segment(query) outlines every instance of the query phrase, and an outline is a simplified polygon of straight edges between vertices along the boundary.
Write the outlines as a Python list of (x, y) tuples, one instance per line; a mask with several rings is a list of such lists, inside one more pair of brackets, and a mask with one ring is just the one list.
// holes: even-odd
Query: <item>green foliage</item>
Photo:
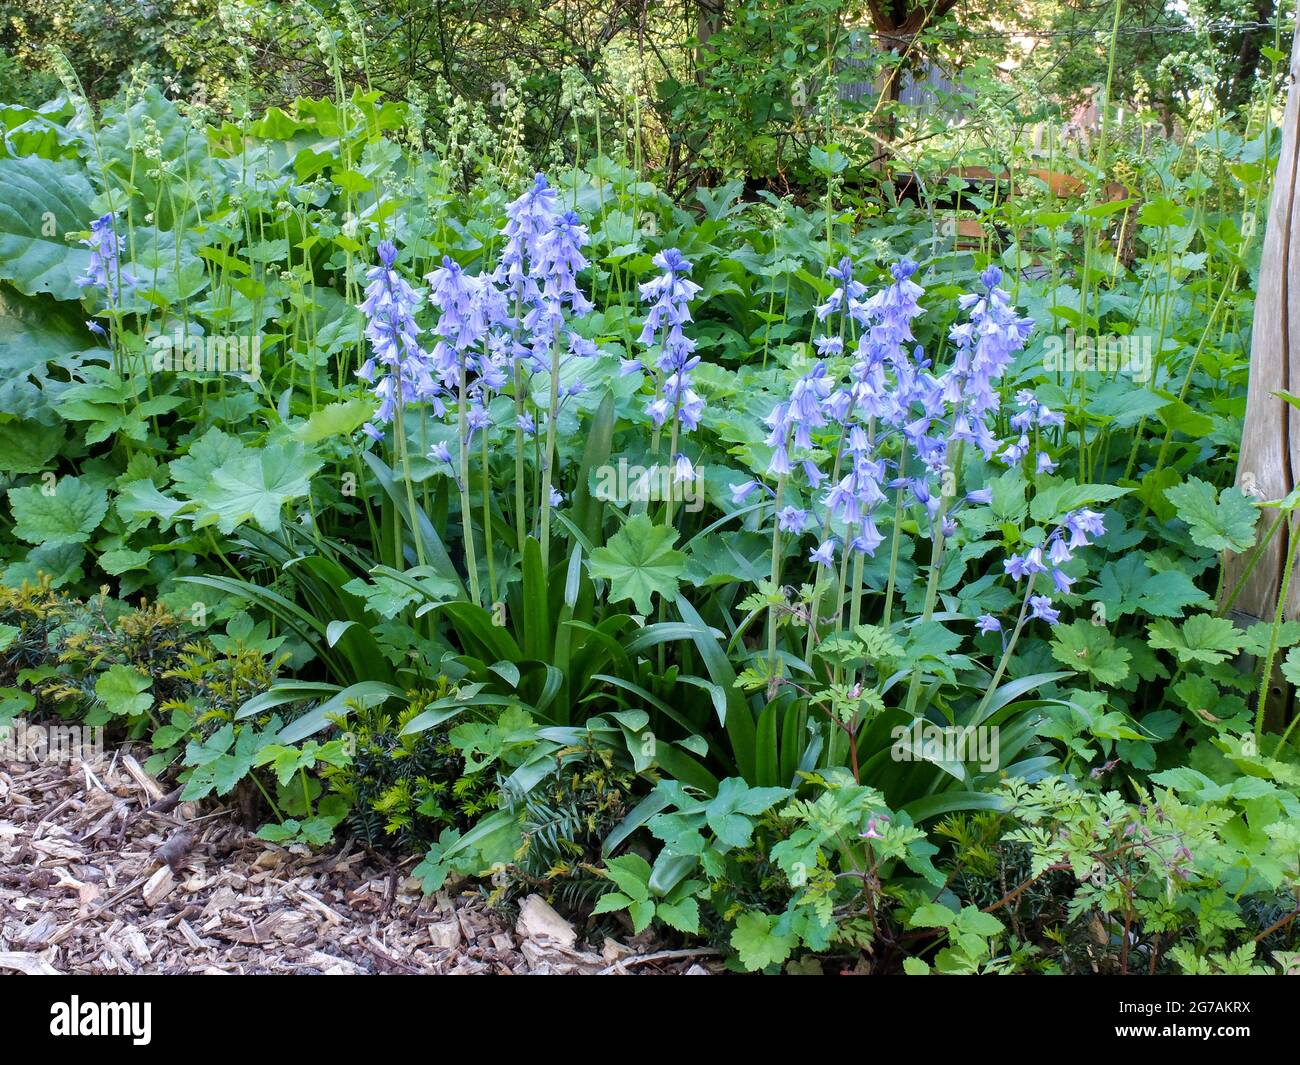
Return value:
[[(1140, 146), (1108, 128), (1095, 147), (1032, 155), (1021, 130), (1060, 107), (1016, 74), (995, 78), (972, 16), (927, 27), (917, 52), (962, 54), (968, 84), (915, 111), (850, 87), (889, 74), (900, 59), (869, 50), (840, 0), (743, 0), (709, 36), (633, 62), (627, 34), (670, 23), (674, 12), (616, 13), (597, 55), (579, 29), (519, 24), (497, 31), (549, 57), (484, 109), (500, 64), (480, 55), (481, 38), (365, 50), (368, 28), (346, 10), (235, 9), (191, 30), (212, 56), (178, 61), (183, 84), (232, 58), (213, 111), (179, 104), (141, 78), (95, 107), (60, 63), (66, 95), (45, 108), (0, 107), (0, 340), (0, 467), (8, 503), (0, 536), (0, 721), (28, 712), (69, 715), (154, 746), (149, 770), (176, 780), (186, 801), (221, 800), (273, 842), (326, 846), (338, 831), (423, 856), (414, 873), (433, 892), (463, 877), (490, 877), (494, 904), (533, 890), (606, 928), (710, 939), (746, 972), (806, 964), (807, 954), (888, 972), (1260, 971), (1294, 941), (1296, 774), (1294, 733), (1267, 732), (1239, 657), (1280, 658), (1284, 678), (1300, 678), (1294, 622), (1240, 629), (1227, 617), (1217, 555), (1253, 549), (1260, 514), (1291, 506), (1233, 488), (1263, 214), (1276, 138), (1257, 107), (1230, 126), (1169, 89), (1185, 60), (1132, 77), (1145, 61), (1125, 53), (1119, 81), (1138, 95)], [(819, 353), (834, 380), (850, 380), (856, 335), (825, 345), (826, 270), (845, 256), (873, 295), (907, 254), (928, 291), (913, 339), (935, 375), (951, 365), (962, 296), (992, 264), (1037, 328), (999, 387), (993, 456), (972, 445), (932, 454), (932, 507), (898, 484), (915, 449), (882, 429), (869, 454), (884, 469), (875, 555), (844, 553), (853, 534), (799, 475), (780, 485), (780, 505), (813, 514), (804, 535), (774, 535), (767, 420)], [(399, 272), (416, 284), (448, 256), (472, 276), (494, 269), (508, 204), (549, 149), (546, 168), (591, 235), (579, 284), (595, 305), (561, 344), (590, 343), (594, 357), (498, 390), (460, 465), (455, 420), (412, 403), (374, 439), (361, 290), (381, 239), (396, 239)], [(656, 361), (637, 339), (656, 253), (676, 246), (693, 262), (692, 341), (704, 417), (688, 435), (656, 431), (647, 412), (657, 374), (622, 375), (619, 359)], [(1055, 565), (1057, 624), (1027, 616), (1029, 594), (1003, 561), (1046, 549), (1053, 526), (1081, 506), (1097, 510), (1105, 531)], [(699, 499), (616, 498), (598, 489), (610, 469), (679, 460), (701, 470)], [(330, 96), (253, 109), (269, 85), (247, 46), (276, 32)], [(118, 293), (81, 285), (90, 221), (113, 213), (130, 282)], [(95, 48), (78, 21), (65, 42), (99, 98), (123, 72), (111, 33)], [(983, 234), (977, 251), (950, 243), (935, 200), (954, 193)], [(845, 476), (841, 418), (809, 431), (819, 470)], [(1062, 363), (1065, 336), (1072, 356), (1121, 340), (1147, 361), (1124, 368)], [(1061, 418), (1026, 433), (1023, 460), (1004, 453), (1026, 395)], [(1008, 192), (964, 188), (952, 170), (973, 165), (1011, 168)], [(256, 341), (257, 366), (208, 368), (201, 360), (233, 340)], [(1028, 173), (1048, 164), (1081, 176), (1082, 195), (1047, 194)], [(1188, 107), (1181, 141), (1153, 135), (1156, 99)], [(545, 411), (554, 385), (553, 440), (515, 435), (519, 411)], [(920, 203), (901, 200), (876, 163), (886, 141), (894, 171), (913, 173)], [(414, 73), (436, 65), (466, 94), (425, 93)], [(812, 535), (839, 548), (831, 568), (808, 559)], [(456, 2), (435, 12), (440, 29), (471, 16)], [(23, 32), (24, 55), (51, 26), (41, 17)], [(727, 490), (757, 478), (765, 486), (741, 503)], [(427, 340), (435, 317), (422, 302), (417, 323)], [(1096, 54), (1063, 63), (1080, 79)]]
[(1187, 522), (1193, 543), (1213, 551), (1230, 550), (1241, 553), (1254, 545), (1259, 511), (1237, 487), (1230, 487), (1216, 493), (1214, 486), (1193, 476), (1177, 487), (1168, 489), (1164, 495), (1176, 507), (1179, 518)]
[(593, 552), (588, 563), (588, 570), (593, 577), (608, 579), (611, 583), (610, 598), (615, 601), (631, 599), (640, 614), (649, 615), (652, 604), (652, 594), (669, 599), (676, 595), (679, 579), (685, 571), (686, 555), (672, 547), (678, 536), (672, 529), (654, 524), (644, 515), (636, 515), (604, 545)]

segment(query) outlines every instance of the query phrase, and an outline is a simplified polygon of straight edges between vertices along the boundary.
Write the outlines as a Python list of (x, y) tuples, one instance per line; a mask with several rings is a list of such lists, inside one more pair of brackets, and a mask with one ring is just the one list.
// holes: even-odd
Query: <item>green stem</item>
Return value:
[(458, 392), (459, 484), (461, 501), (462, 529), (471, 598), (475, 604), (481, 605), (480, 592), (469, 489), (469, 460), (467, 414), (467, 368), (462, 360)]
[(1300, 546), (1294, 535), (1294, 528), (1288, 522), (1288, 535), (1291, 541), (1288, 545), (1286, 565), (1270, 632), (1269, 646), (1264, 662), (1257, 699), (1254, 733), (1256, 738), (1256, 748), (1261, 748), (1268, 687), (1272, 673), (1273, 665), (1278, 649), (1279, 635), (1294, 569), (1295, 559)]
[(544, 572), (549, 565), (551, 496), (553, 488), (553, 469), (556, 445), (556, 437), (560, 367), (560, 345), (559, 326), (557, 321), (552, 341), (549, 392), (549, 400), (545, 455), (543, 464), (544, 472), (541, 496), (540, 543)]

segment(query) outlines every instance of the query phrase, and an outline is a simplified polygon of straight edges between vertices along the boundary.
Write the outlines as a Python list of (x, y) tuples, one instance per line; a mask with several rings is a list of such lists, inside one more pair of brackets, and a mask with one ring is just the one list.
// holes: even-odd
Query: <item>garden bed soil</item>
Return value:
[(661, 950), (640, 938), (593, 947), (576, 940), (572, 926), (535, 895), (523, 900), (516, 916), (492, 911), (473, 890), (426, 897), (409, 873), (416, 859), (395, 864), (383, 855), (358, 849), (349, 841), (323, 854), (266, 843), (232, 821), (227, 810), (176, 802), (141, 766), (128, 747), (89, 762), (0, 763), (0, 974), (188, 974), (428, 974), (709, 973), (718, 967), (710, 952)]

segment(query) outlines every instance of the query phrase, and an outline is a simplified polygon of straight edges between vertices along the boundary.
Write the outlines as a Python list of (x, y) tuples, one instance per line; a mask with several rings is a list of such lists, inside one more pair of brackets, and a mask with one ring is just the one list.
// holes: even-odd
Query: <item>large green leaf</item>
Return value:
[(1102, 686), (1115, 686), (1129, 675), (1130, 652), (1117, 644), (1115, 637), (1103, 626), (1099, 626), (1086, 619), (1078, 619), (1070, 625), (1058, 625), (1054, 630), (1054, 637), (1051, 647), (1053, 656), (1068, 667), (1092, 677)]
[(27, 296), (46, 292), (61, 300), (79, 299), (82, 289), (74, 283), (90, 263), (90, 250), (69, 244), (63, 239), (66, 232), (88, 230), (93, 216), (90, 207), (95, 192), (78, 165), (33, 157), (0, 159), (0, 280), (10, 281)]
[(150, 690), (152, 683), (150, 678), (136, 669), (126, 665), (116, 664), (109, 667), (96, 681), (95, 688), (96, 695), (103, 701), (109, 713), (118, 716), (135, 716), (146, 712), (153, 704), (154, 700)]
[(672, 547), (677, 538), (676, 530), (666, 526), (655, 525), (645, 514), (632, 517), (606, 544), (592, 552), (588, 565), (589, 572), (593, 577), (609, 579), (611, 583), (610, 600), (632, 599), (638, 612), (644, 615), (651, 612), (653, 594), (668, 597), (676, 596), (679, 580), (685, 568), (687, 556)]
[[(225, 180), (222, 170), (213, 164), (204, 132), (196, 128), (154, 85), (104, 105), (98, 142), (115, 185), (127, 188), (137, 202), (156, 215), (156, 224), (166, 229), (199, 221), (199, 208), (192, 196), (167, 195), (167, 183), (184, 182), (192, 188), (203, 188), (211, 193), (213, 201), (219, 201)], [(167, 172), (161, 172), (158, 163), (148, 154), (156, 142)], [(178, 211), (185, 212), (178, 220)]]
[[(81, 310), (47, 295), (26, 296), (7, 285), (0, 285), (0, 365), (4, 371), (0, 378), (0, 418), (15, 418), (27, 423), (26, 428), (56, 429), (57, 425), (52, 416), (57, 393), (66, 386), (55, 381), (47, 368), (56, 361), (70, 368), (78, 363), (77, 355), (95, 348), (94, 339), (83, 323), (84, 316), (72, 312)], [(10, 472), (33, 472), (6, 465), (9, 457), (0, 451), (0, 468)], [(23, 464), (31, 465), (29, 457)]]
[(1154, 649), (1171, 651), (1180, 664), (1199, 662), (1214, 665), (1224, 661), (1240, 649), (1245, 639), (1244, 634), (1229, 619), (1207, 614), (1195, 614), (1184, 620), (1180, 627), (1168, 619), (1160, 618), (1148, 627), (1148, 643)]
[(8, 495), (15, 522), (14, 534), (30, 543), (44, 545), (84, 543), (99, 525), (107, 512), (107, 491), (69, 475), (59, 479), (48, 490), (44, 484), (8, 490)]
[(1187, 522), (1193, 543), (1214, 551), (1246, 551), (1255, 544), (1255, 527), (1260, 512), (1240, 489), (1230, 487), (1217, 494), (1213, 485), (1192, 476), (1183, 483), (1165, 490), (1165, 498), (1177, 508), (1178, 517)]
[(162, 395), (146, 399), (141, 398), (149, 383), (141, 374), (128, 374), (124, 377), (107, 367), (95, 365), (82, 368), (84, 380), (69, 387), (63, 394), (56, 410), (65, 420), (89, 423), (83, 433), (87, 444), (99, 443), (115, 435), (122, 435), (143, 442), (148, 432), (147, 419), (169, 411), (183, 402), (180, 396)]
[(204, 525), (215, 522), (222, 533), (229, 534), (240, 525), (250, 520), (265, 531), (274, 533), (280, 526), (280, 512), (285, 503), (310, 494), (310, 478), (321, 466), (321, 460), (296, 442), (271, 446), (262, 450), (246, 449), (223, 466), (214, 470), (209, 481), (194, 496), (206, 511), (200, 510), (197, 524)]
[(172, 461), (168, 466), (179, 492), (191, 498), (196, 497), (210, 482), (214, 472), (236, 459), (244, 450), (244, 446), (239, 439), (213, 427), (191, 445), (187, 454)]

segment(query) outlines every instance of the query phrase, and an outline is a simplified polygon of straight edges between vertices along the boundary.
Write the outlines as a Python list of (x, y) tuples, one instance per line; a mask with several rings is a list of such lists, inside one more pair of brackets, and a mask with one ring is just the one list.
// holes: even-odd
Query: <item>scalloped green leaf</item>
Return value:
[(107, 491), (101, 487), (95, 487), (73, 476), (59, 478), (49, 490), (45, 485), (33, 485), (9, 490), (7, 494), (15, 521), (14, 534), (32, 544), (46, 545), (85, 543), (101, 523), (108, 510)]

